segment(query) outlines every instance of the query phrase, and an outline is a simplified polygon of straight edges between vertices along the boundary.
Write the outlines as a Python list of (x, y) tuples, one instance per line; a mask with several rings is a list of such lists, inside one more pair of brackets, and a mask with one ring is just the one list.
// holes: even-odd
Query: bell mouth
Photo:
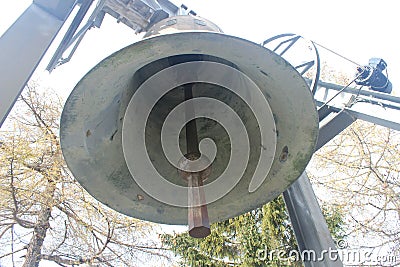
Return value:
[[(260, 135), (255, 117), (246, 103), (225, 87), (208, 82), (196, 82), (195, 97), (204, 96), (211, 97), (225, 102), (235, 110), (246, 124), (250, 137), (250, 157), (243, 176), (233, 189), (223, 196), (208, 205), (210, 222), (216, 222), (236, 216), (260, 206), (274, 199), (295, 181), (304, 170), (314, 151), (318, 130), (318, 118), (312, 95), (306, 83), (297, 71), (278, 55), (252, 42), (219, 33), (205, 32), (182, 32), (173, 34), (154, 36), (133, 44), (113, 54), (101, 62), (82, 78), (69, 97), (62, 113), (60, 134), (62, 150), (68, 166), (75, 177), (90, 194), (108, 206), (126, 215), (155, 222), (171, 224), (187, 224), (187, 208), (164, 203), (148, 193), (137, 183), (130, 170), (135, 167), (131, 157), (123, 153), (128, 150), (133, 152), (132, 147), (125, 148), (124, 142), (129, 142), (123, 136), (136, 129), (126, 121), (128, 117), (140, 117), (134, 109), (130, 112), (129, 105), (138, 89), (156, 74), (171, 67), (199, 62), (210, 64), (218, 64), (244, 74), (259, 88), (271, 112), (272, 121), (268, 135), (276, 140), (276, 153), (271, 155), (270, 170), (265, 176), (265, 180), (254, 192), (249, 192), (249, 184), (257, 165), (260, 152)], [(158, 156), (163, 154), (163, 148), (155, 138), (150, 134), (153, 128), (159, 133), (165, 115), (178, 103), (182, 102), (178, 87), (173, 88), (160, 101), (150, 115), (145, 129), (140, 130), (147, 132), (145, 141), (150, 159), (158, 164), (158, 170), (172, 182), (184, 186), (184, 181), (177, 175), (177, 181), (168, 174), (176, 171)], [(213, 183), (223, 171), (230, 158), (230, 146), (224, 144), (226, 137), (223, 128), (211, 119), (202, 118), (205, 132), (216, 136), (217, 152), (224, 153), (228, 156), (217, 155), (216, 159), (221, 161), (220, 167), (212, 166), (214, 177), (210, 176), (206, 183)], [(162, 192), (163, 188), (155, 182), (154, 187)], [(243, 94), (248, 94), (247, 89), (242, 87)], [(285, 151), (285, 161), (280, 160)]]
[[(146, 124), (145, 131), (146, 150), (154, 166), (157, 170), (164, 178), (173, 183), (182, 186), (186, 186), (187, 182), (183, 179), (179, 180), (176, 175), (177, 167), (170, 163), (160, 149), (162, 148), (161, 139), (161, 129), (166, 118), (175, 107), (184, 101), (184, 91), (186, 86), (191, 86), (195, 97), (207, 97), (219, 100), (229, 104), (233, 109), (239, 111), (242, 121), (253, 121), (255, 118), (250, 109), (242, 99), (227, 88), (219, 85), (199, 81), (194, 83), (186, 84), (173, 88), (159, 99), (153, 107)], [(222, 58), (203, 54), (183, 54), (171, 56), (154, 61), (144, 66), (134, 73), (130, 89), (123, 98), (130, 101), (137, 90), (144, 82), (157, 73), (165, 69), (181, 64), (200, 62), (198, 63), (211, 62), (221, 64), (237, 69), (239, 68), (232, 63)], [(211, 176), (204, 180), (205, 184), (215, 181), (223, 172), (227, 165), (230, 157), (231, 149), (229, 145), (229, 136), (225, 129), (216, 121), (212, 119), (202, 117), (195, 119), (199, 132), (199, 139), (210, 138), (214, 141), (219, 152), (214, 160), (213, 169)], [(186, 135), (183, 126), (179, 134), (179, 146), (182, 154), (186, 154)], [(121, 105), (120, 117), (125, 117), (127, 105), (125, 103)], [(260, 137), (257, 131), (253, 138), (257, 138), (257, 143), (260, 143)], [(253, 153), (258, 154), (258, 150), (252, 147)], [(251, 123), (247, 128), (251, 131)]]

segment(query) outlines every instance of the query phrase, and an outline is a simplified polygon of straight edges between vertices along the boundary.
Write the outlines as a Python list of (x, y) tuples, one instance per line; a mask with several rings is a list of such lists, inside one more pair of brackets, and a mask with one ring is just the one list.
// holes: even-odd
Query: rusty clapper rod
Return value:
[[(211, 233), (209, 220), (208, 216), (207, 205), (200, 205), (200, 203), (205, 203), (205, 194), (202, 186), (204, 177), (201, 172), (191, 172), (187, 173), (188, 191), (188, 214), (189, 236), (196, 238), (203, 238), (207, 236)], [(184, 156), (189, 160), (195, 160), (200, 158), (199, 144), (197, 132), (196, 120), (194, 118), (185, 125), (186, 135), (187, 154)], [(185, 101), (193, 98), (193, 84), (184, 85), (184, 91)], [(194, 109), (193, 105), (187, 105), (185, 111), (185, 115), (187, 118), (194, 114)]]

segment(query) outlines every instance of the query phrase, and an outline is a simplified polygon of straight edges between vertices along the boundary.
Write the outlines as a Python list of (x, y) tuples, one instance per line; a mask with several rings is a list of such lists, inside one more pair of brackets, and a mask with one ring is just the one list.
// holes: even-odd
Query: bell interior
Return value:
[[(166, 179), (175, 184), (182, 186), (187, 186), (186, 181), (180, 177), (175, 166), (169, 162), (161, 148), (161, 130), (164, 122), (169, 113), (178, 105), (185, 100), (184, 91), (186, 86), (178, 86), (167, 93), (159, 100), (153, 108), (148, 118), (145, 131), (147, 152), (157, 171)], [(260, 143), (260, 135), (259, 131), (254, 131), (257, 127), (256, 119), (250, 108), (240, 97), (230, 90), (219, 85), (201, 82), (186, 84), (191, 86), (194, 98), (199, 97), (204, 97), (216, 99), (225, 103), (235, 110), (241, 119), (250, 135), (250, 149), (251, 161), (255, 161), (258, 159), (260, 152), (256, 145)], [(224, 127), (214, 120), (206, 118), (197, 118), (196, 120), (199, 141), (205, 138), (211, 138), (215, 143), (217, 147), (217, 154), (212, 164), (212, 171), (205, 184), (212, 182), (220, 176), (227, 166), (230, 158), (231, 150), (231, 145), (229, 136)], [(206, 61), (220, 63), (238, 69), (234, 64), (221, 58), (207, 55), (190, 54), (186, 55), (178, 55), (165, 58), (152, 62), (135, 72), (132, 81), (132, 88), (129, 92), (134, 93), (141, 84), (156, 73), (166, 68), (182, 63), (198, 61)], [(186, 133), (184, 128), (182, 128), (179, 137), (179, 142), (181, 153), (185, 155), (187, 150), (186, 145)], [(254, 173), (255, 165), (249, 165), (248, 173)], [(127, 100), (133, 96), (127, 96)], [(126, 112), (123, 109), (121, 113)]]

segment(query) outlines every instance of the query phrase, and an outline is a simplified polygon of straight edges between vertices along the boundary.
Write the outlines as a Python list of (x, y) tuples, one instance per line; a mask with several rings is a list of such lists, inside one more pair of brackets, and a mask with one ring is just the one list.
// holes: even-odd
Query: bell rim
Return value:
[[(79, 127), (70, 124), (71, 114), (79, 96), (86, 95), (83, 91), (84, 84), (82, 82), (98, 70), (103, 68), (116, 58), (130, 50), (138, 50), (150, 42), (154, 47), (158, 47), (156, 43), (172, 43), (177, 40), (188, 40), (192, 38), (211, 40), (217, 38), (222, 43), (229, 41), (235, 43), (248, 45), (258, 51), (262, 51), (274, 59), (276, 64), (282, 65), (292, 74), (296, 73), (297, 77), (302, 84), (303, 100), (310, 104), (308, 118), (310, 137), (306, 142), (308, 143), (305, 155), (302, 160), (308, 163), (314, 151), (318, 134), (318, 117), (312, 94), (304, 80), (292, 66), (283, 59), (275, 54), (271, 51), (252, 42), (236, 37), (220, 33), (206, 32), (194, 32), (189, 31), (164, 35), (152, 36), (124, 48), (114, 53), (99, 63), (87, 73), (75, 87), (66, 101), (66, 105), (62, 113), (60, 131), (61, 145), (66, 162), (71, 172), (89, 193), (93, 193), (88, 175), (91, 172), (87, 169), (82, 176), (82, 170), (77, 170), (77, 160), (71, 158), (72, 154), (85, 155), (85, 142), (79, 142), (79, 139), (73, 139), (80, 135), (84, 141), (85, 130), (79, 134), (73, 128), (82, 130), (83, 119), (78, 120)], [(147, 216), (145, 212), (135, 212), (145, 207), (138, 207), (140, 201), (135, 200), (119, 199), (118, 201), (127, 207), (121, 208), (120, 204), (116, 205), (109, 202), (107, 197), (103, 200), (100, 193), (95, 191), (96, 199), (110, 207), (124, 214), (141, 219), (162, 223), (173, 224), (186, 224), (186, 211), (181, 211), (185, 215), (179, 219), (166, 216), (161, 214), (153, 216)], [(249, 205), (247, 209), (214, 218), (210, 217), (212, 222), (233, 217), (260, 206), (267, 202), (258, 201), (252, 205)], [(281, 193), (277, 191), (272, 193), (263, 199), (270, 201)], [(112, 199), (122, 197), (118, 192), (114, 192)], [(286, 188), (299, 177), (291, 180), (285, 187)], [(94, 159), (82, 157), (89, 162)], [(203, 48), (200, 54), (206, 54)], [(151, 50), (146, 53), (149, 55), (154, 51)], [(73, 149), (70, 144), (74, 144)], [(197, 53), (195, 50), (191, 52)]]

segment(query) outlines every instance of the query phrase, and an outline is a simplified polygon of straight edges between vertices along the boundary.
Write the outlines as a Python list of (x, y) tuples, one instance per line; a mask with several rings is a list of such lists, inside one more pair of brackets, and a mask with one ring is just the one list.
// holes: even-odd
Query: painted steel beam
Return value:
[(17, 20), (3, 35), (0, 39), (0, 98), (1, 102), (0, 109), (0, 126), (1, 126), (28, 81), (45, 53), (60, 29), (76, 3), (76, 0), (35, 0)]
[[(372, 123), (395, 130), (400, 131), (400, 109), (396, 107), (392, 101), (390, 105), (388, 101), (382, 102), (375, 100), (371, 99), (364, 102), (357, 103), (350, 107), (341, 107), (337, 105), (329, 105), (329, 110), (332, 112), (340, 112), (343, 110), (346, 114), (354, 119), (358, 119)], [(325, 104), (322, 102), (317, 100), (317, 106), (322, 106)], [(376, 103), (371, 103), (373, 101)]]
[[(358, 90), (349, 88), (346, 93), (359, 93), (360, 99), (356, 102), (347, 107), (337, 103), (332, 103), (326, 106), (324, 101), (315, 101), (319, 107), (320, 125), (320, 130), (316, 150), (319, 149), (358, 119), (369, 122), (400, 131), (400, 98), (386, 94), (364, 90)], [(336, 248), (316, 198), (309, 179), (305, 172), (295, 183), (283, 193), (285, 201), (299, 247), (300, 251), (311, 251), (317, 255), (321, 256), (324, 251), (336, 251)], [(319, 261), (313, 261), (313, 258), (303, 261), (306, 267), (344, 266), (340, 260), (334, 261), (329, 257), (324, 257), (324, 259)], [(342, 87), (333, 84), (321, 83), (328, 90), (340, 90)], [(313, 255), (308, 252), (307, 255)]]
[(304, 172), (296, 182), (291, 185), (283, 194), (285, 202), (300, 251), (305, 257), (303, 261), (305, 267), (341, 267), (343, 266), (336, 249), (335, 243), (332, 238), (321, 210), (314, 193), (312, 186), (306, 173)]
[[(342, 263), (322, 212), (306, 172), (304, 172), (297, 181), (290, 186), (283, 194), (286, 206), (296, 238), (300, 252), (309, 257), (304, 258), (303, 262), (306, 267), (343, 267)], [(318, 150), (333, 138), (354, 122), (356, 119), (343, 109), (328, 120), (327, 116), (334, 110), (328, 106), (324, 106), (319, 111), (320, 120), (327, 119), (326, 123), (320, 124), (320, 130), (316, 148)]]
[[(343, 91), (343, 93), (348, 93), (350, 94), (363, 96), (372, 97), (376, 99), (389, 101), (395, 103), (400, 104), (400, 97), (399, 97), (389, 94), (376, 91), (360, 89), (349, 87), (348, 87), (343, 90), (343, 86), (344, 85), (340, 85), (321, 81), (319, 81), (318, 84), (318, 90), (328, 89), (329, 90), (339, 91), (344, 90)], [(311, 80), (309, 79), (305, 79), (309, 82), (311, 82)]]

